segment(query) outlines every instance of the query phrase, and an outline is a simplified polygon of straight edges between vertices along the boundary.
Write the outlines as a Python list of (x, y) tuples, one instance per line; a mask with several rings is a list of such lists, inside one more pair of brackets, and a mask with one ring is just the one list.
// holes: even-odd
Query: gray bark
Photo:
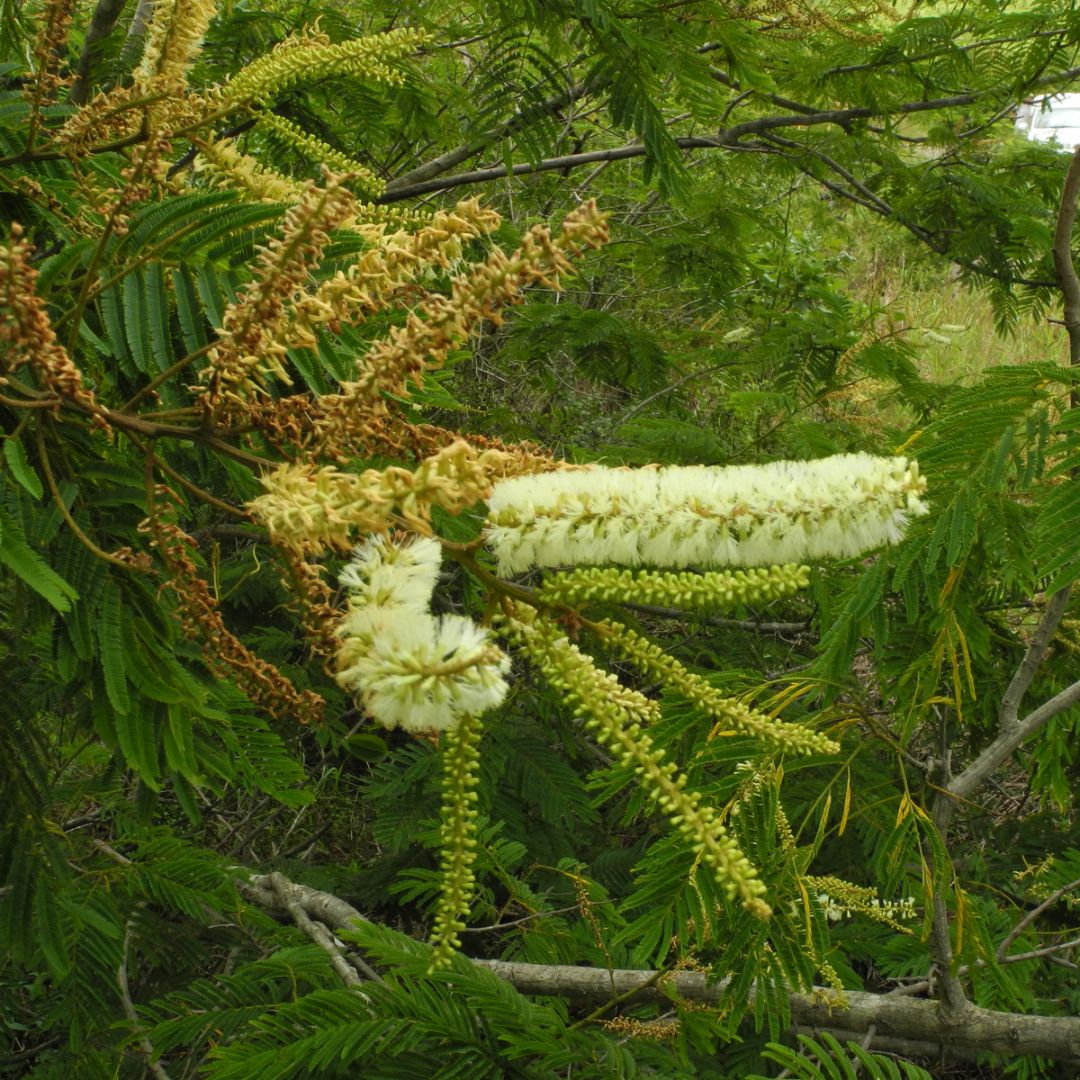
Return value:
[[(789, 994), (793, 1020), (799, 1028), (845, 1033), (845, 1037), (863, 1037), (874, 1026), (874, 1046), (885, 1045), (878, 1038), (895, 1038), (919, 1045), (920, 1051), (947, 1052), (966, 1058), (987, 1051), (1007, 1056), (1038, 1055), (1068, 1062), (1080, 1062), (1080, 1018), (1035, 1016), (991, 1011), (970, 1004), (948, 1016), (938, 1002), (897, 995), (847, 991), (841, 997), (834, 991), (817, 987), (811, 995)], [(598, 1001), (642, 989), (633, 1000), (670, 1003), (673, 997), (704, 1003), (720, 1001), (726, 981), (708, 982), (705, 973), (679, 972), (659, 980), (659, 985), (645, 986), (656, 977), (656, 972), (552, 965), (521, 964), (490, 960), (473, 961), (526, 993)]]
[(144, 40), (156, 6), (156, 0), (139, 0), (128, 31), (127, 37), (121, 51), (121, 62), (125, 69), (134, 67), (142, 55)]

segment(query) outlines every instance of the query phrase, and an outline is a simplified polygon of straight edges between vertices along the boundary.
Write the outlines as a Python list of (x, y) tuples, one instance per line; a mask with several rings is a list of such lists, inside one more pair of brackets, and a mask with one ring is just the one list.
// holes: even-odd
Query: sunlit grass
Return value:
[(997, 328), (990, 294), (958, 279), (949, 264), (929, 253), (916, 250), (907, 242), (884, 234), (879, 229), (856, 228), (847, 235), (851, 260), (849, 293), (878, 314), (878, 324), (903, 337), (917, 350), (919, 370), (927, 380), (949, 384), (974, 382), (989, 367), (1037, 362), (1067, 362), (1068, 344), (1064, 326), (1052, 319), (1060, 318), (1060, 311), (1023, 316), (1005, 333)]

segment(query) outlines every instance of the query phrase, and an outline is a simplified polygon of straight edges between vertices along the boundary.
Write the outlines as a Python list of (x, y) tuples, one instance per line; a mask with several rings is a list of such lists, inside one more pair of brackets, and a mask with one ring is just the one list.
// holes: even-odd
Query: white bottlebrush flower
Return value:
[(387, 728), (401, 727), (411, 731), (445, 730), (456, 726), (464, 715), (478, 715), (501, 704), (508, 691), (509, 658), (489, 638), (488, 631), (464, 616), (452, 615), (436, 616), (405, 607), (356, 607), (338, 628), (343, 643), (338, 658), (337, 682), (360, 696), (370, 714)]
[(421, 612), (428, 611), (438, 577), (441, 563), (441, 548), (436, 540), (429, 538), (413, 538), (403, 543), (396, 543), (379, 534), (357, 547), (352, 560), (341, 573), (340, 582), (350, 593), (351, 607), (367, 606), (380, 607), (400, 607)]
[(909, 518), (927, 512), (921, 496), (926, 487), (916, 464), (902, 457), (880, 458), (865, 454), (846, 454), (815, 461), (731, 467), (668, 467), (633, 470), (602, 468), (514, 477), (497, 482), (489, 502), (487, 540), (496, 555), (501, 573), (516, 573), (533, 566), (597, 565), (607, 563), (677, 567), (755, 566), (827, 558), (845, 558), (900, 538)]

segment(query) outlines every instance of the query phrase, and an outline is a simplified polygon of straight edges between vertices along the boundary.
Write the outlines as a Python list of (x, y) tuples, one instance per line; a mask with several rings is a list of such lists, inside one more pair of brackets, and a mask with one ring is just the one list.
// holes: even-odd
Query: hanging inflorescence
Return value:
[[(789, 557), (845, 557), (899, 538), (909, 517), (926, 512), (918, 467), (905, 459), (847, 455), (812, 463), (782, 462), (759, 467), (614, 470), (597, 467), (511, 476), (485, 485), (480, 473), (443, 474), (440, 504), (459, 508), (486, 496), (489, 509), (483, 539), (504, 571), (588, 563), (741, 565), (757, 560), (774, 565), (732, 571), (630, 570), (615, 566), (585, 566), (552, 573), (533, 593), (486, 575), (500, 606), (496, 629), (530, 660), (592, 734), (637, 776), (639, 784), (716, 877), (725, 894), (759, 919), (771, 916), (764, 882), (727, 828), (721, 811), (707, 804), (649, 735), (660, 705), (598, 666), (567, 634), (568, 613), (647, 677), (671, 689), (723, 730), (755, 739), (777, 753), (834, 754), (840, 747), (831, 737), (803, 724), (787, 723), (725, 695), (644, 636), (615, 620), (588, 620), (579, 610), (591, 603), (676, 603), (695, 611), (725, 610), (791, 595), (808, 584), (808, 567), (774, 562)], [(322, 492), (295, 490), (289, 500), (282, 477), (268, 481), (272, 491), (252, 505), (276, 534), (295, 544), (342, 546), (356, 530), (383, 534), (359, 547), (340, 579), (350, 594), (348, 612), (338, 626), (337, 680), (357, 695), (374, 719), (386, 726), (447, 735), (443, 841), (455, 847), (443, 853), (444, 891), (434, 926), (435, 963), (445, 963), (460, 931), (472, 872), (475, 762), (481, 744), (477, 719), (505, 699), (509, 661), (485, 629), (458, 615), (434, 617), (429, 608), (443, 553), (436, 539), (386, 539), (387, 524), (402, 500), (384, 493), (392, 481), (389, 471), (327, 477)], [(399, 515), (427, 531), (414, 506)]]

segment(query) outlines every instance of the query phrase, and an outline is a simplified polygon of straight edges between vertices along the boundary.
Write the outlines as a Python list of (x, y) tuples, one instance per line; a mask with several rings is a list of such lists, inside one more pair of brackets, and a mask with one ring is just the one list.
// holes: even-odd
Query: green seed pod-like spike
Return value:
[(690, 612), (726, 611), (744, 606), (767, 603), (799, 592), (809, 585), (809, 567), (788, 564), (783, 566), (703, 573), (651, 571), (633, 571), (616, 567), (578, 569), (552, 575), (541, 585), (540, 594), (547, 601), (575, 606), (592, 601), (639, 604), (673, 607)]
[(458, 934), (465, 926), (463, 916), (468, 912), (474, 891), (475, 831), (476, 812), (475, 807), (479, 768), (479, 748), (482, 730), (478, 716), (464, 716), (455, 727), (444, 732), (441, 738), (443, 762), (440, 866), (442, 875), (442, 892), (436, 909), (431, 940), (433, 951), (428, 973), (447, 966), (460, 943)]
[(763, 898), (766, 889), (757, 872), (711, 807), (702, 804), (699, 793), (686, 791), (685, 779), (639, 726), (656, 718), (657, 705), (639, 693), (621, 685), (614, 675), (603, 671), (567, 639), (560, 626), (540, 616), (528, 621), (508, 620), (508, 630), (553, 684), (563, 689), (569, 704), (586, 717), (587, 726), (603, 744), (610, 748), (624, 766), (634, 770), (644, 791), (651, 795), (705, 864), (709, 866), (728, 898), (741, 900), (743, 907), (759, 918), (769, 919), (772, 911)]
[(723, 695), (702, 677), (688, 670), (677, 660), (658, 646), (619, 623), (605, 622), (600, 625), (607, 640), (642, 672), (665, 683), (714, 719), (730, 725), (734, 729), (790, 752), (805, 754), (815, 753), (836, 754), (840, 745), (821, 733), (799, 724), (785, 723)]
[(358, 76), (395, 85), (402, 83), (402, 77), (393, 64), (413, 52), (428, 40), (429, 35), (417, 29), (402, 27), (387, 32), (338, 43), (289, 39), (242, 69), (224, 87), (220, 95), (229, 104), (263, 101), (298, 83), (326, 77)]

